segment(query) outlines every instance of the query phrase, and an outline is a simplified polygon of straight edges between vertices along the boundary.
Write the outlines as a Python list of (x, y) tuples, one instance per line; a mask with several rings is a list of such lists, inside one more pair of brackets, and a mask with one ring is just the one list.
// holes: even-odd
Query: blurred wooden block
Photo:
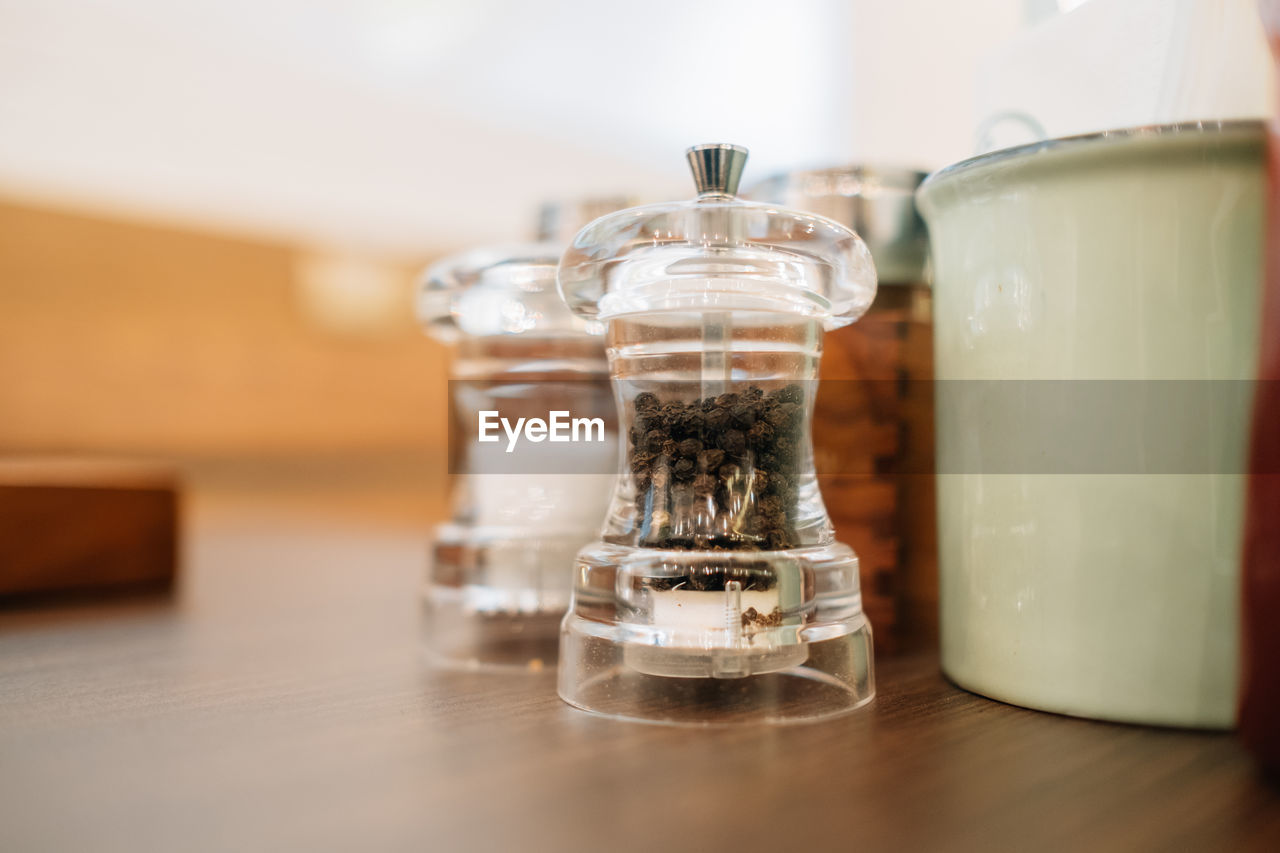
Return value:
[(71, 460), (0, 460), (0, 599), (59, 593), (90, 592), (138, 588), (164, 588), (171, 585), (176, 574), (178, 539), (178, 488), (176, 475), (167, 468), (142, 464)]
[(928, 289), (921, 286), (881, 288), (871, 311), (855, 324), (825, 335), (821, 375), (813, 419), (814, 457), (823, 496), (838, 539), (852, 546), (859, 555), (863, 605), (875, 628), (878, 652), (934, 646), (937, 635), (937, 551), (933, 408), (932, 330), (929, 320)]

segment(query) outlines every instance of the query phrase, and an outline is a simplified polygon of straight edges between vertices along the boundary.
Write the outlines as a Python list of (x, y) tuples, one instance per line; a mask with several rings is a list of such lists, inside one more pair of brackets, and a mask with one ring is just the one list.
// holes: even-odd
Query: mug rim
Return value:
[(964, 159), (933, 172), (921, 184), (916, 194), (918, 200), (941, 184), (959, 176), (1010, 160), (1019, 160), (1050, 151), (1056, 152), (1131, 140), (1148, 141), (1177, 138), (1187, 139), (1209, 135), (1219, 138), (1234, 135), (1263, 138), (1267, 121), (1261, 118), (1189, 121), (1166, 124), (1141, 125), (1051, 138), (1000, 149)]

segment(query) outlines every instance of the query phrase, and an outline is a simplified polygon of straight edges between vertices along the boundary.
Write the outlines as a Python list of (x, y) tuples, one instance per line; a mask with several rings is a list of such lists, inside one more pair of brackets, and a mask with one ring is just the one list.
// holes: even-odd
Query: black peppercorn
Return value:
[[(635, 483), (640, 545), (665, 548), (727, 550), (791, 548), (797, 541), (788, 513), (798, 498), (796, 479), (801, 460), (804, 388), (793, 384), (767, 394), (757, 386), (685, 403), (673, 401), (664, 403), (651, 393), (638, 394), (633, 403), (635, 415), (629, 435), (628, 462)], [(701, 520), (690, 530), (691, 511)], [(724, 583), (721, 572), (708, 583)]]
[(786, 531), (779, 529), (770, 532), (767, 537), (768, 548), (776, 550), (785, 549), (791, 547), (791, 538)]
[(779, 498), (771, 495), (760, 499), (758, 506), (761, 511), (769, 515), (779, 515), (782, 511), (782, 504)]
[(734, 454), (742, 454), (746, 449), (746, 438), (742, 431), (735, 429), (730, 429), (723, 433), (720, 440), (720, 445), (726, 452)]
[(724, 461), (725, 456), (724, 451), (717, 449), (708, 449), (699, 454), (699, 465), (702, 470), (712, 472), (720, 468)]
[(755, 409), (751, 406), (746, 404), (740, 404), (730, 409), (730, 416), (734, 425), (741, 429), (745, 430), (750, 428), (755, 423), (756, 417)]
[(799, 384), (792, 384), (777, 390), (771, 395), (781, 402), (786, 403), (797, 404), (803, 401), (805, 396), (804, 390)]
[(763, 420), (757, 422), (748, 430), (747, 435), (748, 439), (752, 446), (758, 449), (763, 449), (772, 441), (775, 435), (775, 430), (768, 422)]
[(739, 401), (739, 395), (735, 393), (731, 392), (719, 395), (716, 399), (716, 404), (725, 409), (732, 409)]

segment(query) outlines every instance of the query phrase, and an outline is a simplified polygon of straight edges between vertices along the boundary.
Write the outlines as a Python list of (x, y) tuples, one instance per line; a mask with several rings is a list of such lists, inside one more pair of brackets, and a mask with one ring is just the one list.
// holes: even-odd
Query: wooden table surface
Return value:
[(421, 536), (403, 531), (233, 526), (194, 533), (180, 591), (171, 598), (0, 611), (0, 850), (756, 850), (1079, 849), (1280, 850), (1280, 791), (1262, 782), (1233, 737), (1088, 722), (1022, 710), (969, 695), (943, 681), (933, 655), (879, 661), (879, 696), (867, 710), (817, 725), (696, 730), (614, 722), (573, 710), (555, 698), (552, 672), (511, 677), (434, 672), (422, 659), (417, 588), (427, 548)]

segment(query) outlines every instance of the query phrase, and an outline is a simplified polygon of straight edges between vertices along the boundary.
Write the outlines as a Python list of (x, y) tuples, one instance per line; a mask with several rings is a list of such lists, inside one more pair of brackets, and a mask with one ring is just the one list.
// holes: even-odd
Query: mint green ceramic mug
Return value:
[(930, 176), (916, 196), (931, 233), (934, 273), (942, 667), (949, 677), (968, 690), (1027, 707), (1103, 719), (1182, 726), (1229, 727), (1234, 723), (1240, 544), (1250, 387), (1256, 369), (1265, 171), (1261, 122), (1217, 122), (1135, 129), (1042, 142), (966, 160)]

